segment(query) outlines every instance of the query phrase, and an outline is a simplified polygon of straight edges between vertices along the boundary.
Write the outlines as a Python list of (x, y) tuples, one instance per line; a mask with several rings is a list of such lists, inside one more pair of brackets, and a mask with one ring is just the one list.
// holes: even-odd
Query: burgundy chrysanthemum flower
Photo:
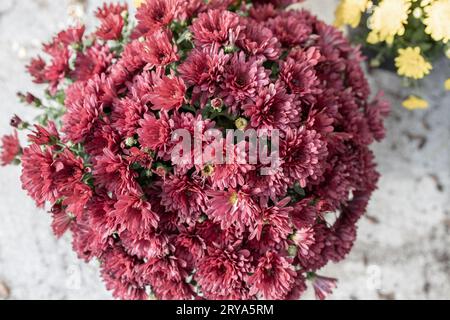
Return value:
[(303, 18), (304, 12), (289, 11), (281, 14), (272, 19), (267, 22), (267, 25), (272, 31), (281, 43), (286, 47), (292, 47), (301, 44), (307, 40), (312, 30), (312, 26), (309, 24), (304, 22), (305, 16)]
[(176, 46), (172, 44), (172, 37), (165, 31), (159, 31), (148, 34), (145, 41), (143, 44), (143, 50), (142, 59), (150, 65), (150, 67), (159, 66), (165, 66), (169, 64), (178, 60), (177, 51)]
[(318, 52), (315, 48), (311, 48), (304, 52), (298, 51), (294, 54), (290, 55), (285, 62), (282, 63), (280, 73), (280, 78), (290, 91), (291, 92), (306, 100), (315, 101), (314, 95), (318, 95), (321, 91), (319, 79), (317, 77), (314, 67), (318, 62), (319, 57)]
[(158, 227), (159, 216), (151, 210), (151, 204), (144, 199), (140, 195), (133, 193), (128, 194), (118, 195), (118, 200), (114, 206), (114, 210), (109, 213), (109, 214), (116, 222), (119, 226), (119, 232), (125, 231), (125, 230), (133, 234), (143, 235), (152, 231)]
[(264, 86), (269, 84), (268, 72), (262, 65), (263, 61), (253, 57), (247, 58), (243, 52), (241, 52), (233, 55), (226, 66), (224, 76), (224, 81), (221, 86), (222, 90), (220, 94), (224, 99), (225, 104), (230, 107), (232, 112), (236, 112), (236, 104), (248, 102), (249, 99), (255, 97), (258, 90)]
[(179, 8), (176, 15), (178, 20), (185, 21), (197, 15), (206, 9), (206, 3), (202, 0), (179, 0), (177, 4)]
[(314, 131), (306, 130), (304, 127), (297, 130), (287, 130), (285, 140), (282, 141), (280, 152), (284, 160), (283, 167), (286, 177), (292, 184), (298, 181), (301, 187), (305, 187), (308, 181), (317, 180), (323, 171), (322, 162), (327, 156), (327, 149), (326, 144), (322, 139), (320, 135)]
[[(327, 237), (329, 232), (326, 226), (322, 224), (316, 224), (313, 228), (306, 231), (307, 233), (303, 235), (306, 238), (302, 240), (304, 245), (297, 252), (297, 258), (300, 265), (306, 270), (315, 270), (319, 269), (325, 265), (328, 260), (324, 255), (324, 251), (327, 244)], [(299, 239), (294, 239), (294, 241)], [(314, 239), (314, 242), (311, 240)]]
[(332, 293), (333, 289), (335, 289), (337, 284), (337, 280), (333, 278), (325, 277), (317, 275), (315, 275), (314, 278), (313, 283), (313, 287), (315, 292), (316, 298), (321, 300), (325, 299), (328, 295)]
[(37, 58), (32, 59), (30, 63), (27, 67), (27, 69), (30, 74), (33, 78), (33, 82), (40, 84), (40, 83), (44, 83), (48, 81), (45, 74), (46, 67), (46, 63), (41, 57), (37, 57)]
[(116, 247), (109, 250), (102, 256), (101, 273), (108, 289), (114, 291), (114, 295), (123, 299), (139, 300), (143, 300), (147, 299), (147, 294), (144, 286), (140, 283), (139, 276), (136, 267), (140, 265), (140, 262), (135, 257), (127, 255), (121, 248)]
[(260, 217), (258, 219), (256, 227), (249, 236), (249, 239), (256, 239), (259, 243), (261, 250), (269, 248), (275, 249), (278, 245), (282, 245), (292, 232), (292, 227), (290, 221), (290, 212), (294, 209), (288, 206), (291, 198), (285, 198), (277, 203), (273, 206), (266, 208), (262, 208)]
[(111, 15), (119, 15), (128, 10), (128, 6), (126, 4), (114, 3), (104, 3), (103, 5), (96, 10), (95, 15), (97, 18), (102, 19), (107, 17)]
[(172, 74), (168, 76), (164, 75), (160, 76), (155, 76), (153, 80), (154, 82), (153, 86), (151, 90), (146, 97), (152, 104), (152, 110), (165, 110), (167, 111), (180, 108), (185, 100), (185, 94), (186, 88), (184, 83), (182, 79)]
[(24, 149), (22, 159), (22, 174), (21, 176), (22, 188), (27, 191), (28, 195), (35, 200), (38, 207), (42, 207), (46, 201), (55, 202), (57, 198), (57, 192), (54, 185), (52, 177), (53, 175), (52, 169), (53, 157), (52, 148), (47, 147), (42, 150), (39, 145), (34, 144)]
[(102, 7), (98, 9), (96, 13), (96, 17), (99, 18), (101, 25), (97, 30), (96, 35), (100, 38), (107, 41), (110, 40), (119, 40), (121, 37), (125, 22), (122, 13), (127, 11), (127, 5), (113, 4), (109, 4), (109, 5), (105, 3)]
[(46, 67), (45, 72), (45, 80), (49, 82), (50, 86), (49, 89), (51, 94), (55, 94), (57, 90), (60, 83), (70, 71), (69, 63), (70, 55), (69, 50), (65, 47), (57, 50), (52, 50), (50, 53), (52, 57), (51, 64)]
[(239, 39), (236, 44), (244, 50), (247, 54), (255, 56), (262, 56), (270, 60), (276, 60), (280, 56), (281, 52), (281, 46), (277, 38), (273, 34), (271, 30), (267, 28), (260, 24), (250, 21), (245, 27), (242, 39)]
[(91, 198), (93, 194), (92, 189), (87, 185), (81, 182), (77, 182), (79, 183), (74, 183), (72, 189), (64, 188), (61, 192), (61, 196), (64, 197), (62, 204), (66, 207), (66, 211), (79, 218), (84, 212), (85, 207), (88, 202)]
[(174, 18), (177, 10), (178, 0), (154, 0), (150, 1), (146, 1), (139, 7), (135, 18), (139, 21), (135, 31), (139, 35), (143, 35), (152, 33), (161, 29), (170, 24)]
[(110, 150), (105, 148), (102, 155), (96, 157), (94, 167), (94, 178), (99, 186), (105, 187), (106, 189), (111, 191), (117, 195), (126, 194), (130, 192), (139, 192), (141, 188), (136, 181), (137, 173), (131, 170), (128, 163), (119, 155), (117, 155)]
[(84, 166), (82, 158), (76, 157), (69, 149), (64, 149), (54, 160), (52, 164), (53, 172), (52, 178), (59, 192), (62, 193), (67, 189), (72, 189), (74, 186), (76, 184), (82, 180), (84, 172)]
[(158, 151), (162, 148), (168, 144), (170, 136), (170, 125), (168, 121), (167, 116), (162, 112), (159, 120), (152, 114), (145, 114), (143, 119), (139, 121), (140, 129), (136, 130), (139, 136), (139, 140), (142, 146), (148, 148), (152, 150)]
[(149, 232), (142, 234), (138, 234), (131, 232), (127, 230), (120, 233), (120, 237), (123, 245), (126, 251), (131, 255), (136, 256), (141, 259), (145, 259), (162, 258), (170, 253), (171, 245), (169, 245), (169, 237), (165, 233)]
[(189, 224), (194, 224), (200, 216), (202, 212), (206, 211), (207, 205), (207, 198), (204, 191), (203, 191), (199, 182), (188, 178), (187, 176), (172, 176), (167, 178), (162, 186), (161, 203), (168, 211), (175, 211), (179, 213), (178, 217), (181, 222)]
[(207, 99), (216, 95), (220, 84), (223, 79), (225, 65), (228, 60), (228, 56), (223, 53), (223, 51), (219, 51), (217, 46), (213, 46), (210, 48), (205, 48), (202, 50), (194, 49), (184, 62), (179, 66), (178, 71), (182, 78), (189, 87), (193, 85), (192, 100), (193, 103), (199, 101), (202, 107), (206, 104)]
[(297, 271), (297, 275), (295, 281), (291, 290), (285, 298), (287, 300), (298, 300), (306, 290), (307, 289), (306, 280), (304, 276), (301, 271)]
[(60, 238), (70, 227), (74, 219), (70, 216), (62, 206), (61, 204), (56, 204), (52, 207), (51, 211), (52, 217), (52, 230), (56, 237)]
[[(212, 172), (205, 175), (209, 176), (213, 187), (222, 190), (230, 188), (236, 189), (240, 186), (246, 185), (246, 181), (245, 177), (247, 173), (253, 170), (254, 166), (247, 163), (246, 155), (247, 153), (247, 144), (244, 140), (238, 144), (230, 143), (230, 139), (223, 139), (218, 142), (220, 146), (217, 150), (223, 151), (221, 155), (226, 163), (214, 165), (211, 170)], [(206, 155), (203, 160), (207, 164), (209, 161)]]
[(148, 107), (140, 101), (130, 98), (126, 98), (121, 100), (114, 104), (113, 110), (111, 114), (111, 118), (113, 122), (113, 126), (117, 131), (121, 135), (125, 137), (132, 137), (136, 134), (139, 127), (140, 127), (139, 122), (146, 114), (148, 110)]
[(145, 282), (149, 283), (151, 287), (155, 288), (154, 291), (155, 295), (160, 299), (169, 300), (176, 300), (180, 299), (185, 300), (190, 300), (194, 294), (191, 285), (185, 281), (188, 276), (186, 268), (186, 262), (170, 255), (169, 257), (155, 258), (150, 260), (141, 267), (142, 277)]
[(248, 289), (246, 287), (246, 283), (248, 279), (248, 273), (252, 271), (251, 260), (251, 253), (247, 250), (240, 250), (231, 246), (225, 249), (215, 248), (208, 248), (208, 255), (204, 258), (200, 260), (195, 278), (207, 299), (225, 299), (229, 300), (244, 299), (249, 297)]
[(291, 263), (277, 253), (272, 251), (267, 251), (259, 260), (255, 270), (254, 274), (250, 276), (248, 280), (250, 287), (250, 295), (260, 295), (263, 299), (270, 300), (279, 300), (285, 298), (290, 291), (295, 281), (296, 273)]
[(75, 69), (72, 74), (74, 78), (80, 81), (86, 81), (92, 78), (96, 75), (99, 75), (105, 71), (111, 64), (113, 57), (110, 50), (107, 46), (101, 46), (97, 44), (86, 50), (86, 53), (82, 53), (78, 54), (75, 63)]
[(269, 86), (262, 89), (254, 100), (242, 107), (244, 114), (249, 117), (251, 126), (256, 129), (266, 129), (269, 134), (271, 130), (276, 129), (285, 130), (290, 127), (295, 127), (300, 121), (300, 117), (298, 105), (294, 100), (294, 96), (287, 94), (284, 88), (278, 85), (270, 84)]
[(257, 217), (259, 214), (259, 207), (247, 192), (234, 190), (231, 188), (226, 191), (211, 191), (207, 193), (210, 198), (206, 214), (214, 221), (220, 223), (222, 229), (227, 229), (232, 226), (236, 227), (238, 231), (244, 231), (246, 226), (247, 227), (254, 225)]
[(56, 37), (56, 42), (64, 45), (67, 46), (80, 43), (82, 41), (84, 34), (86, 30), (85, 26), (81, 25), (82, 26), (73, 27), (69, 28), (66, 30), (59, 32), (57, 36)]
[(21, 151), (20, 140), (19, 142), (17, 131), (14, 131), (14, 133), (10, 135), (6, 135), (2, 137), (1, 142), (2, 142), (1, 149), (0, 159), (1, 163), (2, 167), (12, 163), (16, 157), (17, 156), (18, 156)]
[(101, 112), (101, 107), (95, 95), (86, 95), (82, 101), (78, 101), (73, 104), (67, 105), (67, 111), (64, 115), (63, 120), (64, 125), (62, 130), (65, 134), (68, 140), (70, 140), (76, 143), (82, 142), (91, 131)]
[(124, 299), (146, 299), (150, 296), (160, 299), (299, 299), (310, 280), (318, 298), (324, 298), (335, 285), (335, 280), (318, 276), (316, 272), (330, 261), (339, 262), (349, 253), (356, 238), (356, 223), (364, 213), (379, 178), (369, 145), (384, 137), (383, 119), (390, 110), (380, 95), (369, 101), (370, 90), (360, 64), (362, 57), (358, 48), (352, 48), (342, 33), (320, 21), (306, 11), (284, 9), (295, 0), (256, 0), (251, 2), (228, 0), (147, 0), (137, 10), (137, 26), (131, 21), (126, 5), (106, 4), (96, 12), (100, 26), (89, 35), (83, 26), (71, 27), (57, 34), (43, 49), (47, 57), (33, 59), (27, 68), (36, 83), (46, 83), (46, 100), (30, 94), (19, 94), (20, 100), (45, 111), (38, 124), (25, 122), (15, 115), (10, 124), (18, 130), (32, 128), (28, 136), (31, 144), (21, 152), (16, 133), (3, 138), (2, 165), (20, 159), (22, 163), (22, 186), (39, 206), (48, 205), (51, 209), (53, 231), (58, 238), (70, 229), (73, 249), (85, 262), (96, 258), (101, 264), (101, 276), (114, 297)]
[(195, 44), (200, 47), (209, 46), (216, 44), (221, 45), (227, 45), (234, 44), (239, 37), (242, 28), (239, 24), (239, 16), (236, 14), (229, 11), (219, 10), (211, 10), (199, 14), (197, 19), (193, 23), (190, 29), (193, 34)]
[(266, 22), (270, 19), (276, 17), (278, 13), (278, 10), (270, 3), (266, 4), (262, 4), (257, 6), (253, 6), (248, 10), (249, 14), (250, 17), (256, 21), (261, 22)]
[(49, 121), (46, 128), (43, 128), (45, 127), (39, 125), (35, 125), (35, 129), (32, 133), (28, 135), (28, 138), (31, 142), (39, 145), (54, 144), (60, 139), (59, 134), (57, 130), (56, 125), (53, 121)]
[(176, 251), (176, 255), (184, 260), (188, 265), (188, 267), (192, 269), (196, 266), (198, 261), (204, 257), (206, 252), (206, 244), (204, 239), (192, 231), (185, 231), (177, 236), (175, 240)]

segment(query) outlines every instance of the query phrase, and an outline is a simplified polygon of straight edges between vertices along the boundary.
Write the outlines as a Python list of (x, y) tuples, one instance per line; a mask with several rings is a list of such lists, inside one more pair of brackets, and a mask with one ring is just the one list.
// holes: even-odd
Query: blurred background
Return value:
[[(352, 251), (345, 261), (325, 267), (319, 274), (339, 278), (338, 287), (330, 299), (450, 299), (450, 95), (440, 87), (450, 74), (449, 59), (435, 65), (431, 77), (427, 79), (423, 92), (431, 107), (425, 110), (408, 111), (400, 105), (406, 94), (398, 77), (385, 71), (374, 71), (368, 74), (374, 92), (381, 88), (392, 103), (392, 112), (386, 124), (388, 130), (387, 139), (373, 147), (382, 177), (366, 214), (359, 223), (358, 238)], [(69, 234), (58, 241), (51, 232), (49, 215), (43, 210), (36, 209), (34, 204), (21, 189), (19, 167), (0, 167), (0, 299), (112, 299), (99, 278), (97, 262), (87, 264), (77, 259), (71, 248)], [(16, 96), (17, 91), (40, 92), (25, 72), (25, 66), (31, 57), (40, 52), (40, 42), (49, 41), (52, 35), (76, 19), (82, 19), (92, 28), (92, 11), (104, 1), (95, 0), (0, 0), (0, 135), (10, 133), (9, 122), (12, 115), (16, 113), (24, 119), (32, 119), (35, 111), (20, 104)], [(332, 23), (337, 0), (308, 0), (300, 6), (310, 9), (323, 20)], [(313, 298), (312, 292), (308, 292), (304, 298)]]

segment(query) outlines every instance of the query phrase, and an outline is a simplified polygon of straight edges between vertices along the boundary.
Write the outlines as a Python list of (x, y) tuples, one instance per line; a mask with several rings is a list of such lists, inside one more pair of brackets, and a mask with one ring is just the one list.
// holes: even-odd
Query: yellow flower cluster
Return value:
[(407, 99), (403, 101), (402, 106), (408, 110), (425, 109), (429, 106), (427, 101), (419, 97), (412, 95), (407, 98)]
[(367, 38), (367, 42), (373, 44), (380, 42), (385, 41), (389, 44), (392, 44), (396, 35), (401, 36), (405, 33), (405, 26), (407, 23), (411, 7), (411, 0), (382, 0), (378, 5), (374, 7), (373, 12), (368, 21), (368, 25), (371, 30)]
[(334, 24), (338, 27), (341, 27), (345, 25), (349, 25), (354, 28), (358, 26), (360, 22), (362, 13), (367, 9), (369, 2), (368, 0), (342, 0), (336, 9), (335, 13), (336, 19)]
[(447, 91), (449, 91), (450, 89), (450, 78), (449, 78), (445, 81), (444, 86)]
[(409, 47), (407, 48), (398, 50), (398, 55), (395, 59), (395, 63), (397, 68), (397, 72), (399, 75), (415, 79), (420, 79), (429, 73), (433, 66), (428, 62), (425, 59), (421, 54), (421, 51), (419, 47)]
[(395, 37), (404, 35), (410, 13), (417, 19), (421, 19), (425, 27), (425, 32), (431, 36), (433, 40), (447, 43), (450, 38), (450, 0), (421, 0), (420, 5), (411, 10), (413, 2), (417, 2), (419, 0), (381, 0), (377, 5), (373, 5), (371, 0), (341, 0), (335, 12), (335, 25), (339, 27), (346, 25), (356, 28), (360, 23), (362, 14), (366, 12), (370, 14), (368, 21), (368, 26), (371, 31), (368, 35), (367, 42), (371, 44), (375, 44), (384, 41), (388, 44), (392, 44)]
[(442, 41), (446, 44), (450, 38), (450, 0), (436, 0), (424, 7), (425, 17), (423, 21), (426, 27), (425, 32), (431, 36), (435, 41)]

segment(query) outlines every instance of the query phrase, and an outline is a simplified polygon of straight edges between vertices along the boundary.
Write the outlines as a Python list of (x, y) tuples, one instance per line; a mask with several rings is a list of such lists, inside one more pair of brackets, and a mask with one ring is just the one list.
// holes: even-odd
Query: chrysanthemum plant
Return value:
[(383, 118), (388, 114), (388, 106), (379, 94), (372, 98), (360, 64), (362, 60), (359, 50), (352, 47), (338, 30), (320, 21), (307, 11), (285, 10), (290, 0), (263, 1), (197, 0), (150, 0), (139, 5), (134, 23), (130, 17), (126, 5), (108, 4), (98, 9), (99, 28), (89, 35), (81, 25), (59, 32), (44, 48), (46, 58), (34, 58), (27, 68), (35, 82), (46, 85), (45, 94), (20, 94), (22, 101), (42, 111), (36, 122), (30, 123), (16, 116), (11, 121), (12, 127), (28, 132), (28, 146), (21, 148), (16, 133), (3, 138), (2, 164), (22, 163), (22, 186), (39, 206), (48, 208), (53, 218), (52, 228), (58, 237), (70, 230), (74, 250), (83, 260), (99, 260), (102, 278), (115, 297), (125, 299), (145, 299), (151, 296), (161, 299), (298, 299), (311, 281), (318, 298), (324, 298), (334, 287), (337, 280), (317, 275), (317, 271), (329, 262), (342, 260), (350, 250), (356, 237), (356, 223), (364, 213), (378, 178), (369, 144), (384, 137)]
[[(449, 43), (450, 35), (450, 0), (382, 0), (378, 1), (360, 0), (341, 0), (335, 12), (336, 17), (335, 25), (339, 27), (346, 26), (351, 27), (350, 36), (353, 42), (362, 45), (364, 53), (369, 56), (369, 65), (374, 68), (379, 67), (394, 71), (403, 78), (405, 86), (412, 88), (413, 95), (403, 102), (404, 107), (410, 109), (420, 109), (427, 108), (428, 103), (417, 94), (420, 90), (420, 80), (426, 77), (432, 69), (432, 63), (445, 56), (450, 59), (450, 47)], [(450, 89), (447, 81), (442, 89)]]

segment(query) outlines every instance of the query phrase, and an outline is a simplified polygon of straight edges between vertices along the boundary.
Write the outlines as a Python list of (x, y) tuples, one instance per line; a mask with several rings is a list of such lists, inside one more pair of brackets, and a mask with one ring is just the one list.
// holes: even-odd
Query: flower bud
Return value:
[(236, 119), (235, 124), (236, 128), (240, 130), (244, 130), (247, 126), (248, 125), (248, 121), (244, 118), (240, 117), (241, 118)]
[(216, 111), (221, 111), (223, 106), (223, 100), (220, 98), (215, 98), (211, 100), (211, 107)]
[(11, 118), (10, 123), (10, 125), (15, 128), (19, 128), (22, 124), (23, 122), (21, 118), (16, 115), (15, 115)]

